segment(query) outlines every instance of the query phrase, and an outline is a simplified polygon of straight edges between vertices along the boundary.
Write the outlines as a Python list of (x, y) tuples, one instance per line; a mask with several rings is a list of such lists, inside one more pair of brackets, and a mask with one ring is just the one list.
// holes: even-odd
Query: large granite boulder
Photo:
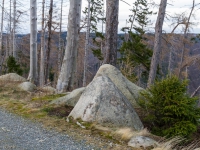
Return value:
[(18, 87), (22, 90), (32, 92), (36, 89), (36, 85), (32, 84), (34, 83), (28, 82), (24, 82), (18, 85)]
[(83, 88), (79, 88), (74, 90), (67, 95), (59, 98), (52, 101), (51, 104), (55, 104), (60, 105), (64, 104), (69, 106), (73, 106), (74, 107), (78, 101), (82, 93), (84, 92), (85, 88), (86, 87), (81, 87)]
[(110, 78), (111, 80), (117, 87), (126, 97), (132, 104), (134, 108), (138, 108), (137, 100), (139, 96), (139, 92), (144, 89), (138, 86), (131, 82), (125, 77), (122, 74), (117, 68), (113, 66), (108, 64), (105, 64), (101, 66), (95, 76), (95, 78), (96, 78), (100, 76), (106, 76)]
[(95, 122), (100, 124), (103, 125), (114, 127), (130, 127), (136, 130), (140, 130), (143, 129), (143, 125), (134, 109), (131, 104), (129, 100), (121, 93), (115, 85), (108, 77), (104, 76), (100, 76), (93, 79), (93, 81), (88, 85), (77, 103), (74, 108), (71, 112), (68, 117), (72, 117), (75, 119), (82, 119), (83, 121), (90, 122)]
[(23, 77), (22, 77), (15, 73), (10, 73), (8, 74), (7, 74), (0, 76), (0, 81), (2, 81), (9, 82), (7, 81), (12, 82), (23, 82), (28, 81)]

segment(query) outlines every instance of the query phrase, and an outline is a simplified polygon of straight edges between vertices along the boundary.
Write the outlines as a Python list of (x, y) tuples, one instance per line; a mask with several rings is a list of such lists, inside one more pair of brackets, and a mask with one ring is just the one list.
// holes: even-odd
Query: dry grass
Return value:
[(180, 143), (184, 142), (185, 139), (184, 139), (180, 137), (174, 137), (176, 138), (169, 139), (162, 141), (160, 141), (158, 145), (152, 150), (200, 150), (200, 148), (197, 146), (199, 142), (195, 142), (188, 144), (190, 145), (184, 146), (180, 146)]
[(131, 137), (136, 136), (149, 136), (150, 134), (150, 133), (146, 128), (140, 131), (134, 131), (130, 128), (120, 128), (122, 129), (118, 129), (118, 130), (114, 132), (114, 135), (115, 137), (120, 139), (123, 140), (127, 141), (131, 139)]

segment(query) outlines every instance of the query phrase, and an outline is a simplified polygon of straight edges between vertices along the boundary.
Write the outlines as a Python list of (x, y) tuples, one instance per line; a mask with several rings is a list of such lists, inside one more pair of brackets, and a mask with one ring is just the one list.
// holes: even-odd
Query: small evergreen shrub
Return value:
[(7, 72), (10, 73), (17, 73), (18, 75), (22, 75), (23, 74), (23, 70), (21, 69), (19, 63), (18, 65), (14, 57), (13, 56), (9, 56), (7, 60)]
[(186, 92), (186, 88), (188, 83), (187, 80), (179, 81), (178, 77), (174, 76), (170, 77), (169, 76), (159, 82), (157, 82), (153, 85), (146, 91), (141, 92), (140, 105), (147, 111), (146, 116), (144, 120), (151, 125), (151, 129), (153, 133), (162, 136), (170, 137), (179, 136), (188, 137), (197, 130), (197, 126), (199, 125), (200, 113), (200, 109), (196, 105), (197, 97), (191, 98)]

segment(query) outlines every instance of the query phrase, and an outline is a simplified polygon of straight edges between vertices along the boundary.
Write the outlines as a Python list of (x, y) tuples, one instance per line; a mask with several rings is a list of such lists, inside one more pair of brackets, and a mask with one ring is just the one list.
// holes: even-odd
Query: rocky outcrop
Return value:
[(57, 99), (52, 101), (51, 104), (55, 104), (59, 105), (64, 104), (69, 106), (73, 106), (74, 107), (78, 101), (82, 93), (84, 92), (85, 88), (86, 87), (81, 87), (83, 88), (79, 88), (74, 90), (67, 95), (59, 98)]
[(75, 119), (81, 118), (83, 121), (90, 122), (96, 122), (103, 125), (118, 127), (130, 127), (136, 130), (139, 130), (143, 128), (143, 125), (140, 120), (137, 114), (129, 101), (121, 92), (109, 78), (105, 76), (95, 77), (94, 79), (86, 88), (82, 95), (72, 111), (71, 112), (68, 117), (72, 117)]
[(28, 82), (24, 82), (18, 85), (18, 87), (22, 90), (32, 92), (36, 89), (36, 85), (32, 84), (34, 83)]
[(95, 77), (96, 78), (100, 76), (106, 76), (110, 78), (111, 80), (117, 87), (126, 97), (131, 103), (132, 103), (133, 107), (137, 108), (138, 106), (137, 101), (139, 94), (140, 91), (145, 89), (139, 87), (133, 83), (131, 82), (125, 77), (122, 74), (117, 68), (111, 65), (107, 64), (105, 64), (100, 67)]
[(0, 76), (0, 81), (4, 81), (15, 82), (23, 82), (28, 81), (23, 77), (22, 77), (15, 73), (10, 73), (8, 74), (7, 74)]
[(130, 146), (136, 148), (141, 148), (141, 147), (146, 149), (148, 147), (152, 146), (156, 146), (158, 143), (154, 140), (150, 138), (143, 136), (134, 136), (134, 138), (133, 136), (129, 142), (128, 141), (128, 146)]

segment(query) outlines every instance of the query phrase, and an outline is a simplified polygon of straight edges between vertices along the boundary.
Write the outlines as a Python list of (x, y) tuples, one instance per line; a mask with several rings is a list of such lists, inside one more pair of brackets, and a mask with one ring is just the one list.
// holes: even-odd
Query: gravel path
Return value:
[(50, 131), (45, 129), (39, 124), (28, 121), (18, 116), (16, 116), (5, 111), (0, 109), (0, 150), (90, 150), (94, 149), (91, 145), (87, 145), (84, 141), (79, 142), (75, 141), (70, 137), (68, 135), (59, 133), (55, 131)]

